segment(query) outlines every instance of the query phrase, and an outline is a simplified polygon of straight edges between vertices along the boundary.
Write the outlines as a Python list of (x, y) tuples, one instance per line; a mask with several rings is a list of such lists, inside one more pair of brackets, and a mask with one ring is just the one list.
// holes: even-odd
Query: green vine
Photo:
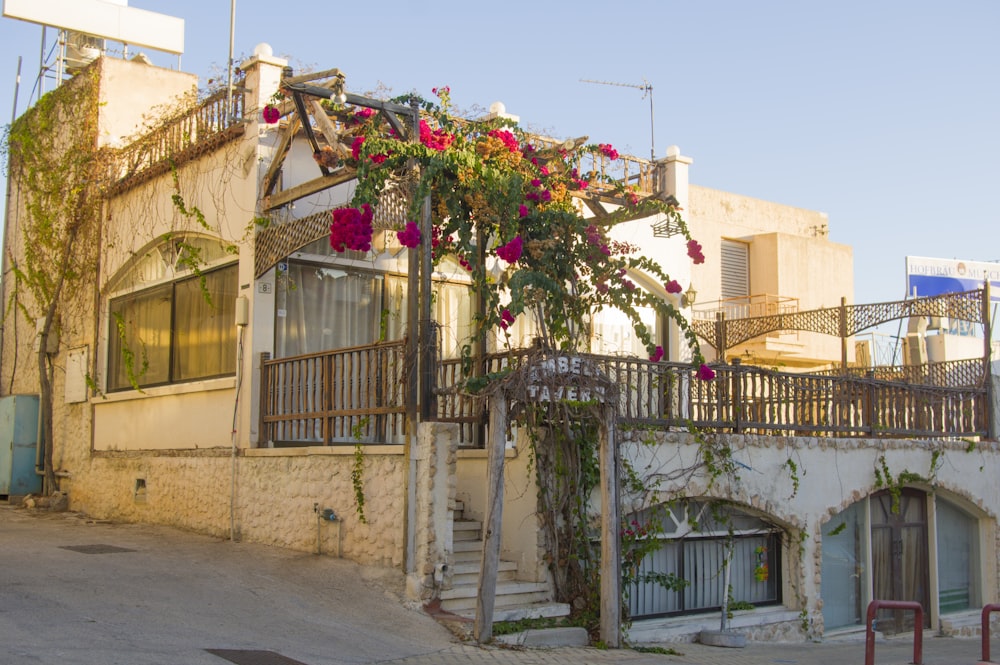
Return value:
[(364, 467), (365, 455), (362, 440), (369, 423), (368, 416), (359, 419), (352, 427), (352, 437), (355, 439), (351, 477), (356, 505), (356, 509), (359, 520), (363, 525), (368, 523), (364, 512), (365, 504), (365, 499), (363, 482), (364, 478)]

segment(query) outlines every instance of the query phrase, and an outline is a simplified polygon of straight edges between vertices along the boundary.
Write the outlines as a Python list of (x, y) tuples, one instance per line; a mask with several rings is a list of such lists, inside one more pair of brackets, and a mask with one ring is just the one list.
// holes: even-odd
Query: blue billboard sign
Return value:
[[(992, 287), (1000, 282), (1000, 263), (965, 261), (950, 259), (941, 259), (921, 257), (906, 257), (907, 293), (908, 297), (926, 297), (974, 290), (982, 288), (985, 281), (989, 281)], [(991, 291), (991, 300), (1000, 300), (1000, 286)]]

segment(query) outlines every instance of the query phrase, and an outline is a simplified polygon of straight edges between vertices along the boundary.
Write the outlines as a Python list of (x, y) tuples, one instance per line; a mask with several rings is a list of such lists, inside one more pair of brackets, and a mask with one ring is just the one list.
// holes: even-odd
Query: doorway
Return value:
[[(930, 627), (929, 576), (927, 522), (927, 495), (920, 490), (905, 488), (897, 492), (883, 491), (870, 496), (873, 597), (879, 600), (902, 600), (919, 602), (924, 610), (923, 617), (924, 628)], [(914, 631), (915, 613), (899, 610), (881, 610), (877, 617), (877, 629), (886, 634)]]

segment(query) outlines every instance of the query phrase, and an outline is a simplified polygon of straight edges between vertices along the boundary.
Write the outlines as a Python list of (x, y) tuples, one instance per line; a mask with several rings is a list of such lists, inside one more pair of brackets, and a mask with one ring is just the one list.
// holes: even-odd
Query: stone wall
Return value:
[[(362, 477), (364, 492), (364, 522), (357, 508), (352, 477), (354, 448), (349, 447), (245, 450), (234, 459), (229, 450), (109, 453), (95, 453), (88, 465), (79, 465), (70, 478), (63, 479), (63, 489), (69, 492), (71, 509), (99, 519), (164, 524), (220, 537), (267, 544), (307, 552), (344, 557), (366, 565), (402, 568), (404, 555), (406, 464), (401, 446), (366, 446)], [(332, 522), (320, 519), (317, 510), (332, 509), (338, 519)]]

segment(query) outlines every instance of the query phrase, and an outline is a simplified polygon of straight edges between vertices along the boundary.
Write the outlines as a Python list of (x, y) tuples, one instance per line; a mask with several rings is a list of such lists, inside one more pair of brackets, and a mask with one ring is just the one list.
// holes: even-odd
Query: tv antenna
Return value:
[(642, 84), (635, 84), (616, 82), (585, 79), (580, 79), (581, 82), (585, 82), (604, 85), (633, 88), (643, 91), (643, 99), (649, 96), (650, 108), (651, 153), (651, 161), (655, 161), (655, 143), (654, 120), (653, 91), (652, 85), (644, 78)]

